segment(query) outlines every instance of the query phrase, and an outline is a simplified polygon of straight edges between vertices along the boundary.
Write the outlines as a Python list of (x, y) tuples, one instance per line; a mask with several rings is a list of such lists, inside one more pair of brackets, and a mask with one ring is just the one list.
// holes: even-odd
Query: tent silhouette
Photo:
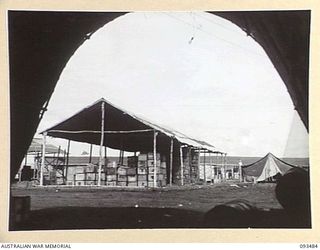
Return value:
[(275, 156), (271, 153), (268, 153), (268, 154), (256, 162), (242, 167), (242, 172), (244, 177), (252, 177), (254, 178), (256, 182), (260, 182), (268, 180), (268, 179), (280, 174), (280, 175), (284, 175), (288, 170), (296, 166), (290, 164), (283, 161)]

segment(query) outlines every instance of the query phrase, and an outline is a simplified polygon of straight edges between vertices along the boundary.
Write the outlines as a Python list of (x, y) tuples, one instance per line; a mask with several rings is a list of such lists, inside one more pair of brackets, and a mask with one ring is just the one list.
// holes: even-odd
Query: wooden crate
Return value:
[[(149, 152), (147, 155), (147, 159), (149, 160), (153, 160), (154, 158), (154, 153), (153, 152)], [(159, 160), (160, 160), (160, 153), (156, 153), (156, 159)]]
[(147, 159), (147, 154), (139, 154), (138, 157), (138, 161), (146, 161)]
[(90, 186), (97, 185), (97, 181), (94, 181), (90, 180), (92, 181), (87, 181), (84, 183), (88, 186)]
[[(106, 176), (104, 172), (102, 172), (101, 175), (101, 181), (105, 181)], [(98, 175), (97, 173), (97, 177), (98, 179)]]
[(138, 175), (138, 181), (146, 181), (147, 179), (147, 175)]
[(125, 175), (118, 175), (118, 182), (126, 182), (127, 180), (127, 176)]
[(147, 181), (138, 181), (138, 186), (141, 187), (147, 187)]
[(121, 167), (119, 167), (117, 172), (119, 176), (120, 175), (126, 175), (127, 173), (127, 168)]
[(138, 164), (138, 168), (142, 167), (140, 168), (146, 168), (147, 166), (147, 161), (139, 161)]
[(84, 186), (85, 184), (85, 182), (83, 181), (76, 181), (75, 184), (77, 186)]
[(130, 187), (136, 187), (138, 185), (136, 181), (134, 182), (128, 182), (127, 186)]
[(116, 182), (114, 181), (109, 181), (111, 182), (106, 182), (106, 186), (116, 186)]
[[(147, 162), (147, 166), (150, 167), (154, 167), (154, 161), (152, 160), (148, 160)], [(161, 162), (162, 161), (158, 160), (156, 162), (156, 166), (160, 168)]]
[[(148, 183), (148, 187), (154, 187), (154, 182), (152, 181), (153, 182), (149, 181)], [(157, 187), (161, 187), (161, 182), (159, 181), (157, 181)]]
[(137, 172), (139, 174), (147, 174), (148, 170), (147, 168), (143, 167), (144, 168), (138, 167)]
[(75, 173), (78, 174), (84, 173), (85, 168), (82, 166), (77, 166), (75, 169)]
[(118, 181), (117, 184), (117, 186), (127, 186), (127, 182), (125, 181), (126, 182), (122, 181)]
[(116, 181), (117, 177), (116, 175), (107, 175), (106, 178), (107, 183), (108, 182), (112, 181)]
[(129, 176), (128, 174), (127, 179), (128, 177), (128, 182), (136, 182), (137, 180), (137, 175), (135, 175)]
[(89, 173), (96, 172), (96, 166), (93, 164), (88, 164), (85, 169), (85, 171)]
[(138, 157), (136, 156), (130, 156), (132, 157), (127, 157), (127, 163), (128, 167), (131, 167), (129, 168), (133, 167), (133, 168), (137, 167), (138, 161)]
[(128, 169), (127, 170), (127, 175), (136, 175), (137, 173), (137, 169), (135, 168), (130, 168)]
[(106, 169), (106, 174), (109, 175), (115, 175), (116, 173), (116, 168), (106, 168), (105, 171)]
[(76, 179), (74, 180), (79, 181), (84, 181), (85, 179), (85, 174), (83, 173), (77, 173), (75, 176)]
[(90, 180), (96, 180), (98, 176), (98, 173), (96, 176), (96, 173), (87, 173), (86, 176), (86, 180), (92, 181)]

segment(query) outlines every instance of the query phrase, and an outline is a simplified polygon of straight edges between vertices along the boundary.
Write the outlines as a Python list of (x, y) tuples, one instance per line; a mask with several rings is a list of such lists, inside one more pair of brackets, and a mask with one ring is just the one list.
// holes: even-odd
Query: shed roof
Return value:
[(84, 142), (92, 144), (100, 145), (101, 133), (101, 128), (102, 106), (104, 103), (104, 108), (105, 124), (104, 129), (105, 137), (103, 145), (111, 148), (134, 152), (135, 151), (147, 151), (153, 149), (153, 137), (154, 131), (158, 131), (157, 144), (159, 148), (164, 147), (168, 148), (170, 143), (170, 138), (174, 138), (176, 142), (201, 149), (205, 149), (214, 152), (220, 152), (213, 146), (207, 142), (195, 139), (177, 131), (160, 126), (123, 109), (118, 107), (102, 98), (91, 105), (83, 109), (74, 115), (44, 131), (42, 133), (46, 132), (49, 136), (68, 139), (75, 141)]

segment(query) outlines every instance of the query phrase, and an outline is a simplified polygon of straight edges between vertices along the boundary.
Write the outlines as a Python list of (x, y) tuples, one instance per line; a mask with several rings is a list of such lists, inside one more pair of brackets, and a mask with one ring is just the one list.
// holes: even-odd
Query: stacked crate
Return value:
[(74, 181), (76, 183), (73, 185), (80, 186), (84, 186), (85, 184), (85, 170), (84, 166), (79, 166), (75, 167)]
[[(193, 153), (193, 151), (188, 148), (183, 148), (183, 181), (184, 185), (187, 184), (193, 183), (197, 177), (197, 174), (196, 169), (198, 169), (198, 162), (196, 157), (194, 158), (192, 157)], [(181, 174), (181, 162), (180, 155), (179, 155), (175, 157), (174, 158), (173, 160), (177, 167), (178, 165), (178, 169), (175, 173), (174, 178), (174, 183), (178, 185), (182, 185)]]
[(108, 163), (104, 170), (105, 174), (105, 182), (104, 182), (106, 186), (116, 186), (117, 178), (117, 166), (116, 162), (111, 162), (113, 163)]
[[(161, 187), (166, 185), (166, 165), (165, 160), (163, 164), (161, 164), (161, 162), (160, 153), (157, 153), (156, 156), (156, 166), (157, 170), (156, 175), (157, 183), (157, 187)], [(148, 187), (154, 187), (154, 176), (155, 172), (154, 155), (153, 153), (148, 153), (147, 156), (148, 178), (147, 176), (148, 182)]]
[(127, 174), (127, 169), (129, 169), (125, 166), (119, 166), (117, 170), (117, 186), (127, 186), (128, 177)]
[(132, 157), (127, 157), (128, 162), (127, 175), (127, 186), (136, 186), (138, 185), (137, 180), (138, 180), (137, 177), (138, 158), (137, 156), (136, 156), (130, 156)]
[(147, 154), (140, 154), (138, 155), (137, 178), (137, 185), (141, 187), (146, 187), (148, 184), (148, 173), (147, 158)]
[[(90, 163), (85, 167), (85, 185), (90, 185), (88, 186), (96, 185), (98, 180), (98, 176), (96, 166)], [(101, 176), (102, 178), (102, 175)]]
[(199, 178), (199, 152), (195, 151), (196, 150), (191, 150), (191, 159), (190, 176), (190, 181), (193, 183), (197, 182)]

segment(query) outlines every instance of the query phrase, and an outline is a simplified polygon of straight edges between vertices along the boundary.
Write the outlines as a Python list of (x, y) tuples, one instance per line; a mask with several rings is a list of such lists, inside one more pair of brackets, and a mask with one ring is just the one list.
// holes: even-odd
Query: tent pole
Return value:
[(104, 141), (104, 122), (105, 116), (104, 118), (105, 112), (105, 104), (106, 103), (102, 102), (101, 107), (101, 136), (99, 152), (99, 162), (98, 179), (98, 186), (101, 186), (101, 179), (102, 161), (102, 149)]
[(169, 179), (170, 177), (169, 182), (170, 186), (172, 186), (173, 178), (173, 138), (171, 137), (170, 153), (170, 174)]
[(46, 138), (47, 132), (44, 132), (43, 134), (43, 138), (42, 153), (42, 159), (41, 163), (40, 176), (40, 186), (43, 186), (43, 173), (45, 165), (45, 160), (46, 144)]
[(210, 181), (212, 184), (212, 178), (213, 180), (212, 175), (213, 177), (212, 172), (213, 172), (212, 169), (212, 164), (211, 153), (209, 150), (209, 163), (210, 169), (209, 170), (211, 174)]
[(180, 166), (181, 182), (182, 187), (184, 184), (184, 175), (183, 170), (184, 172), (183, 159), (183, 155), (182, 146), (180, 146)]
[(92, 161), (92, 150), (93, 146), (94, 145), (90, 144), (90, 148), (89, 159), (89, 163), (93, 162)]
[(70, 140), (68, 140), (67, 151), (67, 153), (66, 158), (67, 156), (66, 161), (66, 179), (68, 175), (69, 158), (70, 148)]
[(223, 153), (221, 153), (221, 163), (223, 167), (223, 174), (224, 172), (223, 177), (225, 181), (226, 179), (226, 171), (223, 159)]
[(38, 158), (39, 153), (36, 154), (38, 155), (34, 157), (34, 166), (33, 179), (37, 178), (36, 177), (36, 173), (38, 169), (36, 158), (37, 156)]
[(107, 148), (105, 145), (104, 150), (104, 164), (106, 167), (107, 163)]
[(207, 184), (206, 175), (206, 151), (204, 151), (204, 167), (203, 171), (204, 179), (204, 184), (206, 185)]
[(200, 160), (201, 156), (201, 152), (199, 147), (198, 150), (198, 175), (197, 179), (199, 183), (200, 181), (200, 166), (201, 158)]
[(157, 164), (156, 153), (157, 139), (156, 141), (158, 132), (156, 131), (154, 131), (153, 149), (154, 161), (153, 160), (154, 164), (154, 187), (157, 187)]

